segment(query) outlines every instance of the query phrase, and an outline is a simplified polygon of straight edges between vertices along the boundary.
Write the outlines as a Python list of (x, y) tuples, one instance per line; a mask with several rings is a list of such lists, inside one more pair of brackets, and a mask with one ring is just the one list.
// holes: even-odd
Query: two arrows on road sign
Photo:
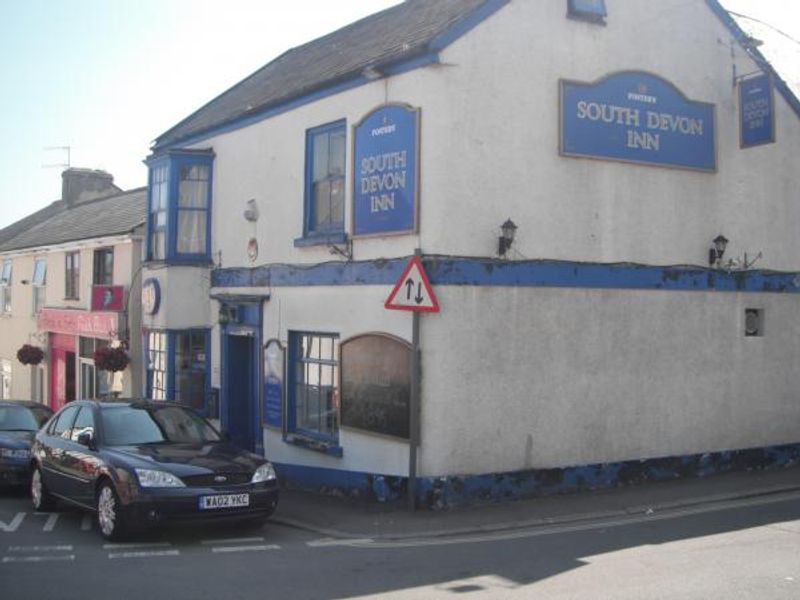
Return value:
[(439, 304), (423, 266), (420, 257), (415, 255), (409, 261), (384, 304), (386, 309), (426, 312), (439, 312)]

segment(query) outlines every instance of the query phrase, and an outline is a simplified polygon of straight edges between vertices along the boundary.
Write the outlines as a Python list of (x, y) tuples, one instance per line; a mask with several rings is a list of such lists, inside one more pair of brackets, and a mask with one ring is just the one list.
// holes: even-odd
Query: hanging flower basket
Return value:
[(112, 372), (123, 371), (128, 365), (130, 361), (128, 354), (122, 347), (103, 347), (96, 349), (93, 355), (94, 362), (97, 369)]
[(44, 358), (44, 351), (40, 348), (29, 344), (25, 344), (17, 351), (17, 358), (22, 364), (31, 365), (37, 365), (41, 363)]

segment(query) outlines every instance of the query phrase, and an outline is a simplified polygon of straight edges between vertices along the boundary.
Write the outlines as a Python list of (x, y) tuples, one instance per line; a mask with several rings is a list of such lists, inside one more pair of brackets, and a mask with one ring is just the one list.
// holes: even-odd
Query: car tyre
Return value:
[(31, 498), (34, 510), (38, 512), (45, 512), (53, 510), (56, 504), (56, 499), (48, 491), (43, 481), (40, 467), (38, 465), (33, 468), (30, 488)]
[(110, 541), (118, 541), (124, 538), (127, 533), (127, 527), (119, 498), (110, 481), (104, 481), (98, 489), (96, 506), (97, 510), (97, 522), (99, 531), (104, 538)]

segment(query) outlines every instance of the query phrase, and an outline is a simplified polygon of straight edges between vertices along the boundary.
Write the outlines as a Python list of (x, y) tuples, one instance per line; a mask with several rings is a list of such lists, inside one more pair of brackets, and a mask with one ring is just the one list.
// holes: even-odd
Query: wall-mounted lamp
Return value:
[(236, 308), (223, 303), (221, 302), (218, 314), (218, 325), (225, 325), (229, 323), (237, 321), (237, 313)]
[(713, 246), (709, 250), (709, 265), (712, 266), (720, 267), (722, 258), (729, 240), (720, 234), (713, 241)]
[(505, 256), (506, 253), (510, 248), (513, 242), (517, 228), (518, 228), (510, 218), (501, 225), (502, 234), (498, 239), (498, 253), (500, 257)]

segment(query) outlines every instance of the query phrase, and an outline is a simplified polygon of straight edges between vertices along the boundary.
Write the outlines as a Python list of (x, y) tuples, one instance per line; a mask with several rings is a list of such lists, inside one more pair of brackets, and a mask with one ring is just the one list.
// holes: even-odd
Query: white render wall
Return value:
[[(344, 118), (348, 125), (348, 156), (352, 151), (352, 126), (383, 102), (404, 102), (421, 109), (421, 225), (419, 235), (354, 240), (355, 260), (408, 256), (419, 246), (425, 254), (489, 257), (495, 255), (500, 223), (511, 217), (520, 228), (510, 257), (607, 263), (631, 262), (655, 265), (706, 265), (710, 241), (720, 232), (731, 240), (726, 257), (763, 252), (758, 268), (800, 270), (800, 208), (796, 157), (800, 154), (800, 120), (776, 91), (777, 143), (745, 150), (739, 149), (738, 92), (732, 85), (731, 35), (703, 2), (635, 0), (608, 3), (608, 25), (600, 26), (567, 19), (565, 0), (514, 0), (441, 53), (441, 65), (422, 68), (338, 94), (194, 145), (215, 150), (212, 254), (224, 269), (274, 263), (311, 264), (338, 259), (325, 247), (295, 248), (292, 241), (302, 235), (306, 130)], [(795, 368), (800, 360), (797, 294), (437, 286), (442, 314), (422, 316), (423, 373), (421, 475), (479, 473), (562, 466), (797, 442), (800, 417)], [(646, 71), (670, 81), (690, 99), (716, 105), (718, 173), (710, 173), (559, 156), (559, 79), (591, 81), (625, 70)], [(285, 343), (288, 330), (338, 332), (342, 338), (378, 330), (411, 341), (410, 316), (383, 310), (388, 286), (273, 288), (265, 310), (263, 340), (278, 336)], [(279, 462), (394, 474), (407, 473), (407, 445), (346, 430), (340, 435), (345, 457), (337, 459), (282, 443), (279, 431), (265, 433), (266, 455)], [(741, 321), (746, 307), (765, 310), (767, 336), (744, 339)], [(261, 211), (257, 224), (247, 222), (241, 214), (252, 197)], [(737, 73), (751, 73), (757, 66), (735, 48)], [(250, 237), (258, 239), (259, 257), (251, 264), (245, 253)], [(346, 224), (351, 218), (352, 172), (346, 178)]]

